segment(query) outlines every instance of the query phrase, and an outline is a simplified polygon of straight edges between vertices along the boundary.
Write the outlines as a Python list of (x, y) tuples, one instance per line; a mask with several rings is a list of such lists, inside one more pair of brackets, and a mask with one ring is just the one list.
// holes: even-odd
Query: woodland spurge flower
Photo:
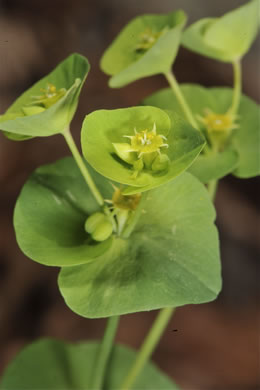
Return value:
[(66, 94), (66, 89), (64, 88), (57, 90), (56, 86), (50, 83), (48, 83), (45, 89), (41, 87), (40, 91), (42, 92), (42, 95), (32, 97), (32, 104), (42, 105), (43, 107), (48, 108), (54, 104), (62, 97)]
[(161, 154), (161, 148), (168, 148), (167, 139), (164, 135), (158, 134), (157, 135), (156, 124), (154, 123), (152, 130), (146, 129), (137, 132), (136, 128), (134, 128), (134, 135), (126, 135), (123, 137), (130, 139), (130, 144), (126, 143), (113, 143), (116, 152), (119, 157), (126, 162), (133, 165), (134, 171), (133, 176), (136, 177), (141, 170), (145, 169), (155, 171), (160, 171), (165, 170), (168, 166), (169, 157), (165, 154)]
[(123, 195), (121, 189), (112, 184), (114, 191), (112, 198), (112, 200), (106, 200), (107, 203), (110, 204), (111, 216), (115, 218), (116, 224), (116, 233), (121, 234), (129, 219), (129, 218), (138, 206), (141, 199), (141, 194), (139, 193), (132, 195)]
[(207, 136), (210, 142), (212, 149), (216, 151), (224, 149), (233, 129), (237, 129), (239, 127), (238, 124), (234, 123), (238, 116), (227, 112), (224, 114), (218, 114), (211, 111), (207, 109), (205, 112), (206, 115), (204, 117), (198, 116), (198, 120), (205, 126), (207, 132)]
[(238, 125), (234, 123), (237, 119), (237, 116), (228, 112), (224, 114), (219, 114), (215, 113), (208, 109), (204, 111), (206, 115), (204, 117), (198, 116), (198, 120), (199, 119), (201, 123), (203, 123), (208, 131), (213, 131), (222, 132), (229, 131), (235, 129), (239, 127)]
[(156, 43), (161, 36), (169, 30), (169, 27), (167, 26), (160, 31), (154, 31), (152, 28), (148, 27), (139, 35), (139, 41), (136, 47), (136, 51), (140, 52), (148, 50)]

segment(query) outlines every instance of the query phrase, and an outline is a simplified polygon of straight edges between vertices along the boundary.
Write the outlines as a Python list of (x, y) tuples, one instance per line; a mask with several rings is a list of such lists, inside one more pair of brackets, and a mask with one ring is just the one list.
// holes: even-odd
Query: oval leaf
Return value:
[(226, 14), (219, 18), (207, 18), (199, 20), (187, 28), (184, 32), (182, 39), (182, 44), (187, 48), (200, 54), (225, 62), (232, 62), (243, 56), (249, 49), (257, 34), (259, 26), (259, 0), (253, 0), (248, 3)]
[[(171, 180), (186, 169), (193, 161), (199, 153), (205, 142), (201, 134), (178, 116), (171, 112), (165, 112), (154, 107), (132, 107), (132, 108), (113, 110), (100, 110), (87, 115), (83, 123), (81, 141), (83, 153), (87, 161), (101, 174), (120, 183), (128, 185), (132, 187), (129, 193), (141, 192), (158, 186)], [(157, 134), (161, 134), (167, 138), (166, 142), (169, 148), (162, 150), (169, 158), (169, 163), (167, 169), (158, 172), (147, 169), (142, 169), (136, 177), (134, 174), (134, 169), (130, 162), (130, 157), (125, 155), (125, 149), (121, 149), (121, 159), (116, 153), (115, 144), (122, 148), (122, 142), (127, 142), (127, 137), (135, 135), (134, 129), (139, 132), (145, 129), (151, 130), (156, 124)], [(128, 147), (131, 148), (130, 141)]]
[[(12, 140), (22, 140), (36, 136), (48, 136), (63, 132), (69, 125), (73, 117), (77, 107), (80, 92), (88, 73), (90, 66), (86, 58), (78, 54), (73, 54), (61, 63), (49, 74), (43, 78), (21, 95), (9, 108), (4, 115), (0, 115), (0, 129), (5, 131), (5, 135)], [(46, 107), (41, 110), (35, 110), (35, 108), (42, 108), (44, 104)], [(50, 98), (46, 98), (47, 94)], [(57, 90), (52, 91), (52, 88)]]
[[(55, 390), (59, 389), (74, 390), (90, 389), (93, 373), (95, 369), (96, 361), (100, 348), (100, 344), (96, 342), (73, 344), (65, 343), (56, 340), (46, 339), (37, 342), (23, 349), (8, 367), (1, 381), (1, 388), (7, 390), (12, 390), (16, 389), (23, 390)], [(137, 353), (131, 349), (120, 345), (115, 345), (105, 380), (105, 389), (112, 390), (119, 388), (132, 365), (136, 359)], [(159, 371), (152, 362), (147, 362), (144, 367), (133, 386), (132, 389), (150, 390), (152, 388), (156, 388), (156, 390), (178, 390), (177, 386), (164, 374)]]
[(143, 205), (141, 217), (134, 231), (128, 239), (124, 239), (114, 236), (113, 243), (108, 251), (90, 263), (78, 266), (62, 268), (58, 281), (60, 290), (68, 306), (75, 312), (84, 317), (96, 318), (156, 309), (166, 307), (175, 307), (187, 304), (206, 302), (215, 299), (221, 288), (220, 266), (217, 230), (213, 223), (215, 212), (206, 190), (198, 180), (188, 173), (184, 173), (176, 179), (162, 187), (150, 191)]
[[(260, 172), (260, 160), (259, 151), (260, 143), (259, 120), (259, 106), (248, 97), (243, 94), (238, 111), (238, 129), (234, 129), (229, 142), (224, 151), (215, 155), (200, 155), (191, 168), (191, 172), (195, 174), (201, 181), (216, 179), (220, 178), (231, 172), (236, 176), (243, 178), (247, 178), (257, 176)], [(226, 113), (230, 107), (232, 99), (232, 89), (223, 87), (217, 88), (207, 88), (196, 85), (191, 85), (187, 84), (180, 87), (186, 99), (194, 114), (204, 116), (204, 109), (209, 109), (216, 113)], [(164, 89), (145, 99), (144, 103), (148, 105), (153, 105), (163, 109), (174, 109), (181, 114), (181, 109), (176, 98), (171, 89)]]
[[(40, 167), (32, 175), (23, 188), (15, 206), (14, 219), (14, 224), (18, 245), (25, 254), (33, 260), (42, 264), (54, 266), (65, 266), (85, 263), (102, 254), (111, 244), (111, 239), (95, 245), (89, 243), (89, 237), (84, 229), (85, 221), (89, 215), (99, 210), (99, 207), (88, 188), (81, 175), (77, 166), (72, 158), (65, 158), (53, 164)], [(104, 196), (110, 198), (113, 190), (111, 185), (95, 172), (91, 170), (94, 179)]]
[(186, 21), (186, 16), (183, 11), (176, 11), (171, 13), (162, 15), (147, 15), (139, 16), (131, 21), (121, 32), (104, 54), (101, 60), (101, 69), (107, 74), (112, 76), (109, 82), (110, 87), (116, 88), (121, 87), (141, 78), (169, 71), (176, 57), (179, 46), (182, 29)]

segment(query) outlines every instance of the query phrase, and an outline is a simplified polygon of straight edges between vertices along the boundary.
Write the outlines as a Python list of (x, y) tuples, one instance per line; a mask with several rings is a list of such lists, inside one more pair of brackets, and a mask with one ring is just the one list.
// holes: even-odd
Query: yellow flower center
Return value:
[(199, 119), (205, 126), (209, 131), (214, 131), (223, 132), (228, 131), (234, 129), (238, 127), (238, 125), (234, 123), (237, 118), (236, 116), (227, 112), (226, 114), (217, 114), (207, 110), (206, 115), (203, 117), (199, 117)]
[(136, 51), (145, 51), (150, 49), (157, 41), (169, 28), (167, 25), (165, 28), (160, 31), (154, 31), (150, 28), (149, 27), (144, 30), (140, 35), (139, 37), (139, 41), (136, 47)]
[(61, 98), (66, 94), (66, 89), (64, 88), (57, 90), (56, 86), (50, 83), (48, 83), (46, 88), (41, 88), (40, 90), (43, 94), (39, 96), (34, 96), (31, 98), (35, 101), (33, 101), (33, 104), (40, 104), (44, 106), (46, 108), (48, 108), (54, 104)]
[(129, 210), (134, 211), (137, 207), (139, 203), (141, 198), (141, 194), (140, 193), (132, 195), (126, 195), (128, 196), (123, 195), (120, 189), (114, 186), (115, 190), (112, 197), (112, 203), (114, 208), (117, 208), (125, 210)]
[(135, 134), (134, 136), (123, 136), (130, 139), (131, 143), (128, 152), (137, 152), (138, 156), (138, 158), (140, 158), (145, 154), (157, 152), (159, 155), (160, 153), (160, 148), (165, 147), (169, 148), (167, 142), (166, 144), (167, 138), (163, 135), (157, 134), (155, 122), (153, 128), (150, 132), (146, 129), (139, 132), (138, 132), (134, 128)]
[(108, 199), (104, 200), (109, 204), (111, 204), (110, 208), (111, 212), (110, 217), (112, 219), (114, 227), (114, 231), (119, 235), (121, 234), (129, 219), (138, 206), (141, 199), (141, 192), (133, 195), (123, 195), (121, 189), (117, 187), (111, 183), (115, 191), (113, 192), (112, 200)]

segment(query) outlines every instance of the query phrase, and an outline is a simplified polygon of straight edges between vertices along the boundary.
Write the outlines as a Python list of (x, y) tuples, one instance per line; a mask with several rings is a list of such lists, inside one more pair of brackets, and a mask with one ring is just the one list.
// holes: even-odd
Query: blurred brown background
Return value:
[[(260, 388), (259, 375), (259, 285), (259, 216), (258, 190), (259, 178), (244, 181), (229, 177), (221, 181), (217, 197), (218, 225), (220, 230), (224, 285), (218, 300), (208, 304), (179, 308), (154, 355), (154, 361), (185, 390), (255, 390)], [(107, 78), (99, 69), (98, 62), (104, 50), (127, 21), (136, 15), (146, 12), (167, 12), (180, 7), (189, 12), (189, 23), (204, 16), (218, 16), (245, 2), (236, 0), (223, 1), (189, 0), (136, 1), (100, 0), (91, 1), (77, 0), (47, 0), (41, 2), (30, 0), (0, 0), (0, 113), (4, 112), (17, 96), (33, 83), (50, 71), (56, 64), (72, 52), (78, 52), (88, 57), (92, 67), (83, 90), (78, 111), (72, 125), (73, 133), (78, 143), (81, 124), (85, 114), (100, 108), (115, 108), (135, 105), (145, 96), (167, 84), (160, 76), (139, 81), (123, 89), (112, 90), (107, 87)], [(44, 336), (73, 340), (101, 338), (105, 324), (104, 320), (90, 320), (79, 317), (66, 307), (59, 293), (56, 282), (58, 269), (45, 267), (31, 261), (22, 254), (17, 246), (12, 225), (12, 213), (18, 193), (30, 173), (41, 164), (51, 162), (70, 153), (60, 136), (32, 140), (25, 142), (12, 142), (0, 135), (0, 348), (0, 375), (7, 363), (25, 344)], [(174, 68), (179, 82), (196, 82), (206, 85), (232, 85), (232, 67), (196, 55), (181, 49)], [(156, 314), (156, 312), (135, 314), (122, 317), (117, 340), (136, 348), (140, 345)], [(244, 92), (259, 102), (259, 39), (243, 61), (244, 77)]]

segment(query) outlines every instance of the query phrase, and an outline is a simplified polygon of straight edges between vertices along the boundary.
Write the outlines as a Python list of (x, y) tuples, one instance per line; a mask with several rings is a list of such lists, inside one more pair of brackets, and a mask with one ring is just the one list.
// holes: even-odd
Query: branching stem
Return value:
[(123, 382), (120, 388), (122, 390), (130, 390), (134, 383), (137, 377), (152, 354), (160, 339), (163, 332), (168, 324), (173, 312), (174, 312), (174, 308), (165, 308), (160, 311), (150, 331), (146, 337), (139, 351), (136, 359), (127, 376)]
[(194, 128), (198, 129), (198, 126), (196, 121), (188, 104), (184, 97), (177, 81), (174, 75), (170, 70), (169, 72), (164, 74), (176, 97), (186, 117), (189, 122)]
[(61, 134), (63, 135), (72, 154), (89, 188), (96, 200), (99, 205), (102, 206), (104, 205), (104, 200), (101, 194), (95, 184), (80, 154), (74, 141), (69, 128), (68, 128)]
[(218, 180), (211, 180), (210, 182), (209, 180), (208, 187), (208, 191), (211, 199), (213, 203), (214, 202), (216, 194), (218, 184)]
[(94, 390), (101, 390), (103, 387), (105, 376), (108, 366), (109, 359), (113, 348), (113, 344), (116, 333), (118, 327), (120, 316), (114, 316), (107, 319), (107, 326), (99, 350), (97, 360), (95, 363), (95, 367), (93, 379), (92, 383), (90, 388)]
[(234, 85), (233, 92), (232, 103), (230, 108), (228, 112), (233, 115), (237, 115), (236, 114), (238, 110), (240, 101), (242, 84), (242, 78), (241, 63), (239, 60), (232, 62), (234, 74)]

